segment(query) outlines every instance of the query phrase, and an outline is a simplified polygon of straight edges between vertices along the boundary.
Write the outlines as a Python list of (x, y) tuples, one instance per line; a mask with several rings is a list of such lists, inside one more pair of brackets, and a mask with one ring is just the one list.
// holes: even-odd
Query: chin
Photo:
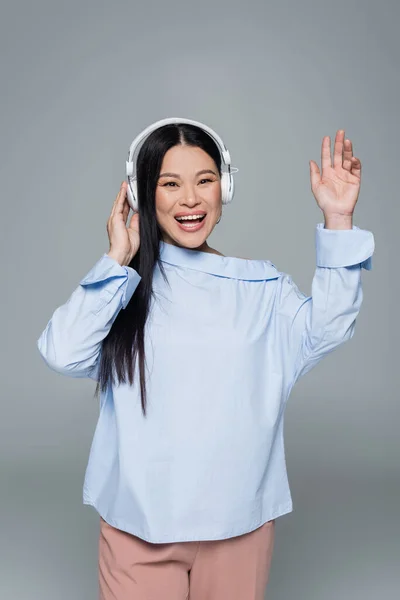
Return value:
[(208, 227), (204, 227), (196, 231), (191, 232), (189, 231), (183, 231), (179, 228), (174, 226), (169, 230), (164, 230), (163, 238), (165, 242), (184, 247), (191, 249), (195, 249), (200, 247), (204, 245), (211, 232)]
[(193, 234), (186, 234), (188, 235), (182, 234), (184, 235), (177, 236), (171, 239), (174, 243), (186, 248), (193, 249), (199, 248), (205, 244), (208, 236), (204, 236), (204, 234), (199, 235)]

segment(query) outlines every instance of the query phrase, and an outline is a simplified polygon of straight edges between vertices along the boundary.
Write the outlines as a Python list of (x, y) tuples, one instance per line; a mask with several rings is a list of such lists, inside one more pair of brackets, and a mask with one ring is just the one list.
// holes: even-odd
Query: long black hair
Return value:
[(169, 149), (180, 144), (199, 147), (211, 156), (221, 176), (221, 155), (217, 145), (211, 136), (198, 126), (180, 123), (161, 126), (150, 134), (142, 144), (137, 157), (136, 170), (138, 195), (140, 247), (129, 265), (140, 274), (141, 280), (125, 309), (120, 310), (108, 334), (102, 343), (97, 383), (95, 396), (115, 383), (115, 373), (119, 384), (126, 381), (126, 376), (131, 386), (134, 379), (136, 360), (138, 356), (142, 411), (146, 417), (145, 345), (144, 340), (145, 326), (149, 311), (153, 292), (152, 285), (154, 267), (157, 262), (164, 277), (165, 273), (159, 256), (162, 233), (156, 218), (155, 192), (164, 156)]

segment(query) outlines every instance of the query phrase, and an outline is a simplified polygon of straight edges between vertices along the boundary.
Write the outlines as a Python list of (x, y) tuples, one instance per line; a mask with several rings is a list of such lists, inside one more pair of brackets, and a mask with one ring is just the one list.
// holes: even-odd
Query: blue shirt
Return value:
[[(316, 264), (310, 297), (300, 292), (290, 276), (280, 271), (269, 261), (227, 257), (192, 250), (161, 242), (161, 256), (170, 286), (166, 284), (157, 264), (154, 270), (154, 297), (146, 327), (146, 346), (148, 399), (147, 418), (142, 415), (139, 385), (120, 384), (101, 395), (99, 416), (91, 447), (83, 490), (83, 504), (92, 505), (109, 524), (153, 543), (223, 539), (250, 532), (268, 521), (293, 510), (284, 454), (283, 424), (285, 405), (295, 382), (330, 352), (352, 337), (362, 299), (361, 268), (370, 269), (374, 245), (374, 234), (355, 226), (350, 230), (329, 230), (321, 223), (316, 226)], [(38, 341), (38, 349), (49, 367), (66, 376), (96, 378), (101, 345), (119, 311), (125, 308), (141, 279), (137, 272), (104, 254), (79, 284), (65, 304), (56, 309)]]

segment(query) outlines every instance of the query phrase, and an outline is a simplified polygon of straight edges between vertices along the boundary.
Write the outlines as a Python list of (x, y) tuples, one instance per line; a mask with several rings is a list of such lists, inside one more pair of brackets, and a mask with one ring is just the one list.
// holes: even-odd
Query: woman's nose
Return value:
[(191, 206), (196, 204), (200, 201), (198, 199), (194, 188), (190, 187), (185, 189), (183, 194), (182, 201), (186, 204)]

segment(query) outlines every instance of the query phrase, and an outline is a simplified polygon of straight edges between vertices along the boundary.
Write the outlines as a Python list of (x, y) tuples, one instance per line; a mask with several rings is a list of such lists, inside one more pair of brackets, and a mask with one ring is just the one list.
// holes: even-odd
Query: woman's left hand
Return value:
[(359, 194), (361, 181), (361, 163), (359, 159), (353, 156), (352, 141), (344, 138), (345, 134), (344, 130), (337, 130), (334, 146), (333, 167), (332, 165), (330, 136), (324, 136), (322, 143), (321, 157), (322, 167), (322, 175), (316, 162), (310, 159), (310, 168), (311, 188), (318, 205), (324, 213), (325, 219), (347, 219), (352, 217)]

